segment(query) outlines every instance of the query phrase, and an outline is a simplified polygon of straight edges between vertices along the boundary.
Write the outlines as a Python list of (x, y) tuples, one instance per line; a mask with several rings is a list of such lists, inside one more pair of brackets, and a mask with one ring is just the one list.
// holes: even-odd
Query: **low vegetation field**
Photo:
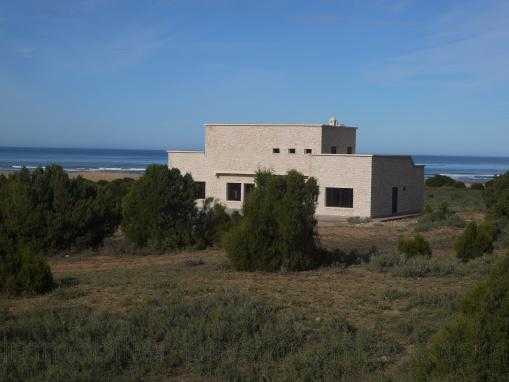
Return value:
[[(295, 273), (238, 272), (233, 270), (221, 249), (159, 253), (134, 250), (119, 233), (96, 251), (70, 252), (50, 259), (51, 270), (59, 286), (51, 292), (40, 296), (3, 298), (0, 304), (0, 337), (5, 341), (0, 346), (0, 380), (61, 379), (163, 379), (196, 380), (214, 378), (233, 380), (242, 379), (311, 380), (319, 379), (348, 380), (411, 380), (408, 365), (414, 354), (454, 312), (460, 299), (473, 284), (488, 272), (493, 261), (502, 251), (463, 264), (455, 258), (452, 250), (454, 239), (462, 232), (462, 228), (446, 226), (425, 230), (422, 234), (431, 244), (433, 257), (400, 263), (394, 254), (400, 236), (414, 233), (418, 221), (414, 218), (384, 222), (320, 222), (318, 228), (321, 244), (330, 249), (367, 251), (377, 247), (368, 263), (347, 267), (340, 265)], [(438, 189), (427, 195), (428, 202), (451, 201), (450, 207), (466, 221), (483, 218), (484, 207), (477, 191), (458, 189)]]

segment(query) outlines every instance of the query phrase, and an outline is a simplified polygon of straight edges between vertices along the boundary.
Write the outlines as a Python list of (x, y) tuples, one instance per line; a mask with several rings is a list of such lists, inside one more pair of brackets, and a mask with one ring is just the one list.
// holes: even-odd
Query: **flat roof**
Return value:
[(344, 125), (345, 124), (333, 125), (324, 124), (308, 123), (204, 123), (204, 127), (211, 126), (251, 126), (270, 127), (274, 126), (285, 127), (327, 127), (348, 128), (357, 129), (357, 127)]

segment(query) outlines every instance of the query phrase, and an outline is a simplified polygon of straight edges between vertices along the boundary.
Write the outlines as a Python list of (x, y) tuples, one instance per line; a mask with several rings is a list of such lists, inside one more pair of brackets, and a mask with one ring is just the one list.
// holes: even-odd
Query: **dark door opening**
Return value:
[(392, 190), (392, 213), (395, 214), (398, 212), (398, 187), (393, 187)]

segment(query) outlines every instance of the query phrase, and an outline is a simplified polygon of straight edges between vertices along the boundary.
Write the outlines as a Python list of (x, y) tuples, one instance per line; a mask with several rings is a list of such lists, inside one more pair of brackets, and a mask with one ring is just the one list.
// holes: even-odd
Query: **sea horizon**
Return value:
[[(178, 150), (184, 147), (179, 147), (164, 149), (100, 148), (43, 147), (13, 146), (0, 146), (0, 171), (15, 171), (25, 167), (29, 169), (55, 164), (61, 165), (66, 171), (73, 172), (100, 171), (143, 172), (149, 164), (167, 164), (167, 150)], [(425, 165), (425, 173), (426, 177), (439, 174), (449, 176), (455, 179), (467, 181), (486, 181), (509, 170), (509, 156), (450, 155), (431, 154), (427, 155), (419, 154), (409, 154), (375, 153), (375, 155), (408, 155), (412, 157), (415, 163)], [(190, 149), (194, 150), (202, 150), (197, 146)]]

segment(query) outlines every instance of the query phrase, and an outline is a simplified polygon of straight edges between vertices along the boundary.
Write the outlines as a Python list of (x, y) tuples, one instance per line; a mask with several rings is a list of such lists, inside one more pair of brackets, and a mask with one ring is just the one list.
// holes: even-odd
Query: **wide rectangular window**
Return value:
[(254, 188), (254, 184), (250, 183), (244, 183), (244, 200), (246, 200), (246, 199)]
[(280, 153), (280, 149), (278, 148), (273, 148), (273, 153)]
[(194, 182), (195, 186), (195, 199), (205, 199), (205, 192), (206, 182), (196, 181)]
[(326, 207), (336, 207), (349, 208), (353, 208), (353, 189), (349, 188), (326, 188)]
[(227, 183), (227, 200), (230, 201), (240, 201), (241, 199), (241, 183)]
[(296, 151), (295, 148), (289, 148), (288, 150), (289, 154), (295, 154)]
[(336, 154), (337, 152), (337, 148), (336, 146), (332, 146), (331, 149), (331, 154)]
[(305, 149), (305, 154), (312, 154), (312, 149)]

